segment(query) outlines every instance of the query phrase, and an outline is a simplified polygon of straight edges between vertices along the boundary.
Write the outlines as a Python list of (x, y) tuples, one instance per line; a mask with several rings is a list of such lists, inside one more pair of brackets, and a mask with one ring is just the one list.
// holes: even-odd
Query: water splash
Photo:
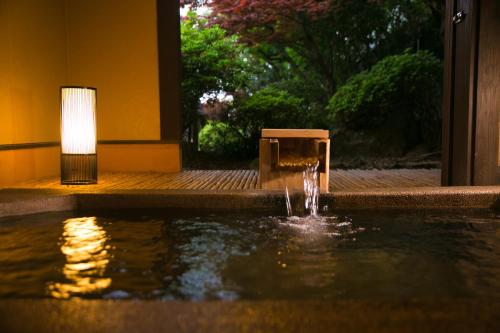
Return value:
[[(293, 214), (291, 201), (288, 186), (285, 185), (285, 193), (286, 205), (288, 217), (284, 218), (281, 217), (276, 219), (279, 225), (293, 229), (303, 234), (306, 234), (314, 238), (325, 236), (337, 238), (348, 238), (365, 230), (362, 228), (357, 228), (352, 225), (352, 220), (348, 217), (343, 217), (324, 215), (319, 215), (319, 198), (320, 194), (319, 181), (319, 160), (312, 164), (306, 164), (303, 173), (304, 195), (299, 197), (304, 199), (303, 206), (307, 214), (304, 216), (294, 216)], [(328, 212), (328, 206), (323, 206), (323, 212)], [(298, 209), (299, 213), (302, 210)]]
[(352, 222), (351, 218), (344, 216), (313, 216), (299, 217), (295, 216), (284, 218), (276, 218), (276, 220), (280, 226), (294, 230), (304, 236), (308, 236), (308, 239), (315, 239), (324, 237), (340, 239), (347, 239), (356, 240), (356, 234), (364, 231), (365, 229), (361, 227), (355, 227)]
[(311, 164), (307, 165), (303, 173), (304, 184), (305, 204), (305, 209), (309, 211), (309, 216), (318, 216), (319, 197), (319, 193), (318, 174), (319, 160), (315, 164)]

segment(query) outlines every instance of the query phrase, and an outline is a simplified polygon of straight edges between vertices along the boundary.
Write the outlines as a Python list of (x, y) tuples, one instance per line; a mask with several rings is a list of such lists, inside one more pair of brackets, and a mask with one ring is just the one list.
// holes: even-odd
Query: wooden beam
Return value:
[(313, 129), (262, 129), (261, 136), (263, 138), (320, 138), (329, 139), (329, 130)]

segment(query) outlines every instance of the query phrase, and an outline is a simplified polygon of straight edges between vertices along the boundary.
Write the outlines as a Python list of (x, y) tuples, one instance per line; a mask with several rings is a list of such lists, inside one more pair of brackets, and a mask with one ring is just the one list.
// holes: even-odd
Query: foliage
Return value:
[(327, 108), (330, 122), (337, 128), (351, 130), (371, 130), (377, 128), (384, 128), (395, 133), (401, 133), (409, 146), (416, 144), (420, 141), (424, 141), (429, 147), (437, 147), (441, 128), (440, 122), (441, 62), (427, 51), (420, 51), (416, 53), (406, 52), (402, 54), (386, 57), (371, 68), (354, 76), (332, 96)]
[(203, 152), (216, 154), (217, 155), (236, 155), (241, 153), (241, 148), (243, 144), (243, 133), (229, 124), (224, 122), (216, 121), (208, 121), (199, 133), (199, 150)]
[(236, 110), (233, 121), (243, 132), (247, 140), (246, 150), (250, 153), (255, 153), (257, 149), (257, 143), (260, 136), (260, 132), (262, 128), (301, 128), (308, 127), (309, 120), (307, 112), (304, 112), (303, 99), (294, 96), (287, 92), (272, 86), (268, 86), (256, 92), (247, 99), (242, 102)]
[(200, 98), (205, 95), (217, 95), (218, 92), (223, 91), (230, 93), (235, 91), (244, 86), (249, 78), (251, 71), (245, 59), (245, 47), (237, 42), (237, 35), (227, 36), (225, 31), (217, 25), (208, 25), (207, 19), (196, 16), (194, 12), (189, 12), (186, 18), (182, 19), (181, 26), (182, 79), (182, 98), (183, 126), (184, 130), (191, 129), (191, 137), (197, 138), (198, 134), (196, 128), (197, 123), (202, 119), (199, 110)]
[[(212, 19), (231, 33), (236, 33), (241, 36), (241, 40), (252, 46), (255, 53), (266, 60), (280, 79), (290, 79), (290, 73), (301, 78), (310, 77), (314, 78), (316, 86), (323, 91), (325, 95), (330, 95), (335, 91), (339, 77), (337, 70), (343, 66), (344, 61), (339, 61), (337, 49), (341, 46), (344, 36), (339, 35), (336, 20), (333, 16), (337, 13), (341, 15), (345, 14), (338, 11), (333, 11), (333, 1), (287, 0), (265, 0), (243, 1), (219, 0), (209, 4), (213, 10)], [(368, 35), (372, 31), (370, 26), (370, 30), (364, 31), (363, 35)]]
[[(230, 33), (238, 34), (241, 40), (252, 46), (254, 52), (265, 59), (271, 67), (281, 75), (281, 79), (290, 79), (290, 73), (300, 78), (315, 80), (315, 86), (323, 91), (326, 96), (331, 96), (351, 75), (368, 68), (381, 58), (389, 54), (398, 53), (409, 47), (418, 49), (421, 44), (441, 45), (440, 34), (433, 27), (439, 23), (442, 6), (435, 10), (437, 0), (253, 0), (215, 0), (207, 3), (212, 10), (211, 19)], [(423, 43), (422, 39), (432, 39)], [(436, 24), (435, 15), (439, 16)]]

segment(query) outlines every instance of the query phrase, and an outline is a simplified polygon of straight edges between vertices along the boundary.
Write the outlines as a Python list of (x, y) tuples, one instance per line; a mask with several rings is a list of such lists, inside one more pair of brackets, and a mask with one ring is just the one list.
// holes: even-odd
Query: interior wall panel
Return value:
[(97, 112), (98, 140), (160, 140), (160, 118), (156, 5), (156, 0), (66, 0), (68, 60), (68, 78), (71, 85), (91, 86), (97, 88), (98, 107)]
[(64, 0), (0, 0), (0, 144), (12, 144), (57, 141), (59, 137), (59, 87), (66, 83), (66, 42)]

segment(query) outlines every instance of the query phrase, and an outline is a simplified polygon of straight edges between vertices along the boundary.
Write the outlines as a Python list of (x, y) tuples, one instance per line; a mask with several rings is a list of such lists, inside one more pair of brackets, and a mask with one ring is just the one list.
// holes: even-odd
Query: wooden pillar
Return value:
[(179, 0), (157, 0), (158, 48), (159, 70), (160, 98), (160, 120), (161, 140), (163, 141), (180, 143), (182, 133), (181, 104), (181, 46)]
[(475, 146), (474, 174), (473, 185), (487, 185), (500, 184), (499, 124), (500, 104), (500, 1), (496, 0), (483, 0), (480, 2), (479, 15), (478, 62), (477, 71), (476, 135)]
[(498, 2), (493, 0), (447, 0), (445, 20), (445, 52), (443, 98), (443, 148), (442, 185), (489, 185), (498, 184), (498, 122), (499, 60)]

